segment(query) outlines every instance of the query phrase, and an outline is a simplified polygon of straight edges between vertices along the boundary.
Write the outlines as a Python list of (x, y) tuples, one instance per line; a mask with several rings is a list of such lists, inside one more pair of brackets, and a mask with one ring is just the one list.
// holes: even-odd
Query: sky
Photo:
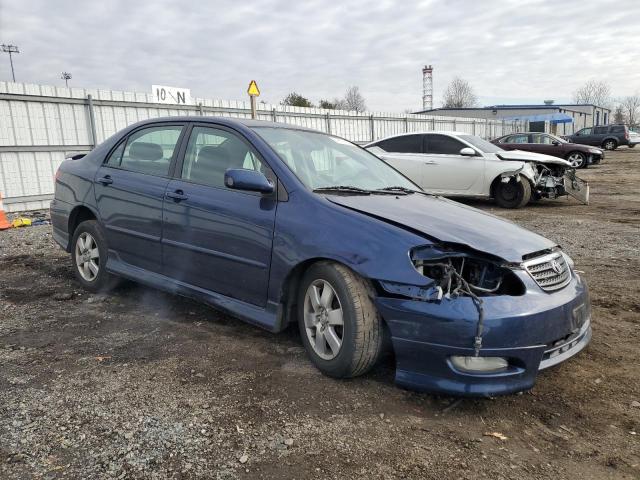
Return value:
[[(293, 90), (314, 101), (342, 96), (349, 86), (358, 85), (371, 111), (398, 112), (422, 108), (422, 66), (429, 63), (434, 66), (434, 107), (441, 106), (444, 88), (456, 76), (470, 81), (482, 105), (542, 102), (553, 98), (558, 103), (570, 101), (575, 90), (590, 79), (607, 81), (616, 97), (640, 93), (640, 0), (591, 1), (579, 0), (426, 0), (422, 1), (300, 0), (204, 0), (198, 1), (130, 0), (126, 1), (0, 0), (0, 42), (18, 45), (21, 53), (13, 58), (17, 81), (62, 86), (61, 71), (72, 72), (70, 86), (151, 92), (151, 84), (190, 88), (193, 96), (244, 101), (249, 80), (256, 79), (261, 91), (260, 100), (275, 104)], [(6, 53), (0, 57), (0, 80), (10, 80), (11, 74)]]

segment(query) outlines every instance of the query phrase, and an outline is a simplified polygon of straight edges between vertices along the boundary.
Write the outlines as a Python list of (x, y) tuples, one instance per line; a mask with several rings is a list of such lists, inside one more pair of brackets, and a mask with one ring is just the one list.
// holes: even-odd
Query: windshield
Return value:
[(400, 187), (413, 190), (421, 190), (416, 185), (376, 156), (343, 139), (320, 133), (282, 128), (264, 127), (255, 127), (254, 130), (266, 141), (293, 172), (309, 189), (313, 190), (330, 187), (345, 186), (366, 190), (377, 190), (392, 187)]
[(498, 146), (487, 141), (479, 137), (472, 135), (461, 135), (459, 138), (467, 142), (475, 147), (484, 153), (498, 153), (504, 150)]

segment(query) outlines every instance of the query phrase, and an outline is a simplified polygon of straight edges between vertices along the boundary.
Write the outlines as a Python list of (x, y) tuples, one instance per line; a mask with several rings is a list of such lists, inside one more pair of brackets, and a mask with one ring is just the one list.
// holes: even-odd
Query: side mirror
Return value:
[(246, 169), (229, 169), (225, 172), (224, 183), (228, 188), (237, 190), (258, 192), (268, 194), (274, 192), (274, 185), (267, 179), (265, 175), (258, 171)]
[(561, 143), (557, 141), (553, 141), (552, 144), (556, 146), (559, 146), (560, 144)]
[(460, 155), (465, 156), (476, 156), (476, 152), (473, 148), (469, 147), (465, 147), (460, 150)]

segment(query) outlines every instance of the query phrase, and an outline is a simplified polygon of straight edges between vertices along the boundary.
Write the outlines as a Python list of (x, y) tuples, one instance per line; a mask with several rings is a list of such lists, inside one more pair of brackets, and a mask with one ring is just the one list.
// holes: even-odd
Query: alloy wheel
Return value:
[(96, 242), (93, 236), (87, 232), (84, 232), (78, 236), (75, 248), (75, 258), (78, 271), (83, 279), (91, 283), (97, 276), (99, 272), (99, 250)]
[(616, 145), (614, 141), (610, 140), (606, 142), (605, 141), (604, 148), (607, 150), (614, 150)]
[(331, 360), (337, 356), (342, 346), (344, 334), (344, 314), (336, 292), (329, 282), (320, 279), (311, 283), (306, 293), (304, 303), (304, 320), (307, 337), (312, 348), (319, 357), (325, 360)]
[(571, 154), (568, 158), (568, 160), (573, 168), (579, 168), (583, 165), (584, 161), (584, 158), (582, 154), (576, 152), (576, 153)]

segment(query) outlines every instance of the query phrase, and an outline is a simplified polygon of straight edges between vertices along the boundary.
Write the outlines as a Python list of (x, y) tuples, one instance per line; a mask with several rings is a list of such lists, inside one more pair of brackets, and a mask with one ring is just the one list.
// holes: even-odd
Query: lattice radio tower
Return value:
[(423, 110), (431, 110), (433, 107), (433, 69), (432, 65), (425, 65), (422, 70), (423, 76)]

